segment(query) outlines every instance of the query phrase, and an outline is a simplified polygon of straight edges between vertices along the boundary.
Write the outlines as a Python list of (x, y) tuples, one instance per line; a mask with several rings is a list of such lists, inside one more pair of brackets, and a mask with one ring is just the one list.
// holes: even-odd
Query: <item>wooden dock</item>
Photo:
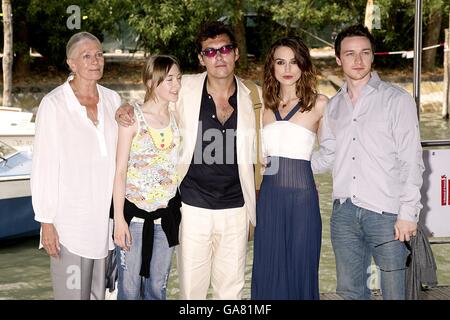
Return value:
[[(431, 288), (423, 289), (421, 293), (421, 300), (450, 300), (450, 285), (444, 285)], [(320, 300), (343, 300), (343, 298), (333, 291), (328, 293), (320, 293)], [(373, 290), (371, 300), (382, 300), (382, 296), (379, 290)]]

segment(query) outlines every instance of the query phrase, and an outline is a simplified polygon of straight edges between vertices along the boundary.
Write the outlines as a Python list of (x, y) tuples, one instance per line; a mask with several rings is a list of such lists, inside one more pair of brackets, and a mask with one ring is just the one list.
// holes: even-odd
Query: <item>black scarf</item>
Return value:
[[(148, 212), (139, 208), (133, 203), (125, 199), (124, 206), (124, 217), (127, 224), (129, 225), (133, 217), (143, 218), (144, 220), (142, 235), (141, 265), (140, 276), (147, 278), (150, 276), (150, 266), (153, 248), (154, 230), (154, 220), (161, 218), (161, 226), (166, 235), (170, 247), (172, 247), (179, 244), (178, 232), (181, 219), (181, 214), (180, 210), (181, 204), (181, 198), (179, 192), (177, 191), (176, 195), (170, 200), (166, 208), (158, 209), (152, 212)], [(113, 214), (113, 206), (111, 206), (111, 211)]]

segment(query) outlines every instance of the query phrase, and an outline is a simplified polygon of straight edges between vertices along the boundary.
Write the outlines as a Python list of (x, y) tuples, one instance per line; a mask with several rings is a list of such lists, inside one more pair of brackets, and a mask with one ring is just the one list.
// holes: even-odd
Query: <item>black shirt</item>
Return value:
[(244, 204), (244, 200), (240, 183), (238, 170), (236, 148), (237, 110), (237, 85), (235, 80), (235, 91), (228, 101), (234, 110), (228, 120), (222, 125), (217, 118), (215, 103), (212, 97), (208, 94), (206, 85), (207, 77), (204, 83), (199, 118), (199, 124), (195, 149), (191, 163), (187, 173), (180, 186), (181, 199), (185, 203), (197, 207), (208, 209), (225, 209), (242, 207)]

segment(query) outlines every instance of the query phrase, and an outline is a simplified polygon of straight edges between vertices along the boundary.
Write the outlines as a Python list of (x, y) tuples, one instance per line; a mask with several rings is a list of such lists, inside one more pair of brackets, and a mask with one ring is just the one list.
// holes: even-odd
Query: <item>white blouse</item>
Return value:
[(71, 78), (66, 82), (47, 94), (41, 101), (36, 118), (36, 130), (33, 149), (33, 162), (31, 180), (32, 201), (36, 222), (53, 223), (58, 233), (60, 243), (67, 248), (70, 252), (85, 258), (98, 259), (106, 257), (109, 249), (113, 249), (112, 237), (109, 225), (109, 212), (112, 196), (117, 138), (117, 124), (114, 117), (116, 109), (120, 106), (121, 100), (116, 92), (97, 84), (99, 94), (98, 111), (99, 124), (97, 128), (87, 116), (85, 107), (80, 104), (68, 82)]

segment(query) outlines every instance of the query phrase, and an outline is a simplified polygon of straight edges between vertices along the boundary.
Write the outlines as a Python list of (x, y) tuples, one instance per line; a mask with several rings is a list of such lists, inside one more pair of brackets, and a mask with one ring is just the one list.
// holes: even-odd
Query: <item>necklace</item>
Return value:
[(298, 99), (298, 97), (296, 97), (294, 98), (288, 99), (288, 100), (284, 102), (283, 101), (279, 102), (281, 103), (282, 110), (283, 109), (289, 104), (291, 104), (289, 103)]
[(173, 138), (173, 133), (171, 129), (171, 128), (170, 124), (168, 127), (162, 130), (156, 130), (152, 128), (148, 127), (148, 131), (155, 147), (156, 148), (162, 150), (166, 150), (170, 148), (172, 144)]
[(88, 117), (96, 127), (98, 126), (99, 122), (98, 117), (93, 113), (95, 112), (91, 110), (86, 107), (85, 106), (88, 116)]
[(93, 97), (94, 98), (82, 95), (81, 95), (74, 81), (71, 81), (70, 83), (74, 93), (80, 104), (85, 107), (87, 115), (87, 116), (97, 128), (99, 121), (97, 115), (97, 104), (99, 100), (98, 94)]

